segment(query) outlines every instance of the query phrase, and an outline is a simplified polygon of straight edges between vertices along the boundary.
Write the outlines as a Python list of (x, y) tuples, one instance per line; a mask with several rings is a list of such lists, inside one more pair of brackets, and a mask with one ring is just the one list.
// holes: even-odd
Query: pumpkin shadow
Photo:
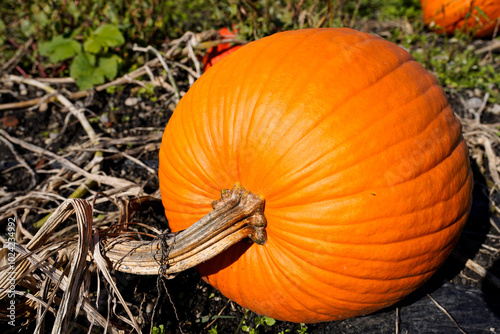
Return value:
[[(453, 280), (455, 284), (460, 284), (457, 276), (464, 268), (466, 259), (473, 259), (480, 249), (487, 237), (490, 227), (490, 203), (489, 190), (486, 183), (486, 179), (479, 169), (475, 161), (471, 161), (471, 165), (474, 177), (473, 200), (471, 210), (466, 224), (459, 240), (452, 254), (440, 269), (434, 274), (434, 280), (439, 279), (448, 281)], [(426, 287), (428, 291), (433, 286), (430, 284)]]
[[(203, 316), (213, 315), (220, 311), (220, 303), (215, 300), (222, 298), (222, 294), (206, 282), (206, 277), (219, 271), (229, 266), (240, 258), (251, 245), (244, 242), (240, 242), (227, 249), (224, 253), (217, 256), (197, 266), (179, 274), (175, 278), (165, 281), (166, 290), (163, 295), (168, 294), (168, 298), (164, 298), (162, 313), (157, 316), (172, 333), (186, 332), (187, 333), (201, 333), (206, 332), (207, 322), (204, 322)], [(243, 312), (239, 311), (229, 310), (224, 313), (225, 319), (217, 324), (220, 333), (228, 332), (238, 327)], [(193, 321), (190, 319), (197, 319)]]
[[(483, 279), (481, 282), (481, 288), (487, 305), (490, 310), (498, 316), (500, 317), (500, 288), (487, 279)], [(500, 260), (496, 260), (493, 264), (488, 270), (497, 277), (500, 277)]]
[(227, 250), (204, 263), (200, 264), (197, 268), (201, 276), (209, 276), (215, 274), (220, 271), (230, 266), (238, 260), (253, 244), (250, 242), (241, 241), (227, 249)]

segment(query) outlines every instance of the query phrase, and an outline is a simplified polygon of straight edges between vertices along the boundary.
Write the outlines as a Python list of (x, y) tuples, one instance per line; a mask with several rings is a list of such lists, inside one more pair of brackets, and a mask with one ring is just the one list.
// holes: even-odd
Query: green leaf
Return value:
[(101, 45), (97, 37), (93, 34), (91, 34), (85, 41), (83, 47), (84, 45), (84, 51), (89, 53), (98, 54), (101, 48)]
[(124, 44), (125, 40), (122, 34), (119, 30), (117, 26), (109, 24), (102, 26), (95, 31), (95, 33), (102, 41), (106, 43), (106, 46), (111, 47), (119, 46)]
[(97, 68), (95, 70), (93, 75), (79, 77), (76, 82), (80, 90), (87, 90), (92, 88), (96, 85), (102, 84), (105, 82), (104, 78), (104, 74)]
[(78, 9), (77, 5), (72, 1), (70, 1), (66, 3), (66, 12), (70, 14), (71, 14), (74, 20), (77, 21), (80, 16), (80, 12)]
[(103, 72), (105, 76), (108, 80), (112, 80), (113, 79), (117, 76), (118, 70), (118, 65), (121, 59), (116, 55), (111, 55), (113, 56), (105, 57), (100, 57), (99, 62), (99, 66), (98, 66)]
[(87, 75), (90, 75), (93, 70), (95, 61), (96, 60), (92, 61), (92, 57), (95, 57), (84, 53), (80, 53), (74, 58), (70, 67), (70, 76), (74, 78), (76, 78)]
[(271, 326), (275, 324), (276, 323), (275, 319), (268, 317), (263, 317), (264, 322), (269, 326)]
[(234, 4), (234, 3), (229, 6), (229, 10), (230, 14), (234, 16), (237, 15), (238, 8), (237, 4)]
[(6, 27), (2, 19), (0, 17), (0, 46), (1, 46), (5, 43), (6, 39), (5, 35)]
[(54, 37), (51, 41), (40, 43), (39, 48), (40, 54), (44, 56), (49, 56), (50, 61), (55, 63), (64, 60), (68, 59), (80, 52), (81, 48), (80, 44), (76, 41), (69, 38), (65, 38), (62, 34)]
[(96, 29), (85, 41), (84, 44), (84, 51), (95, 54), (100, 52), (101, 48), (115, 47), (124, 44), (125, 40), (122, 34), (119, 30), (117, 26), (110, 24), (106, 24)]
[(488, 17), (486, 13), (479, 7), (478, 6), (474, 6), (474, 7), (477, 11), (479, 14), (479, 16), (483, 17), (486, 21), (487, 22), (491, 21)]
[(36, 33), (37, 27), (30, 19), (26, 18), (26, 19), (21, 20), (20, 25), (20, 29), (22, 34), (26, 37), (30, 37)]
[(94, 55), (84, 53), (80, 53), (74, 58), (70, 67), (70, 76), (76, 79), (78, 87), (82, 90), (91, 89), (94, 85), (101, 84), (105, 82), (105, 74), (103, 70), (99, 67), (95, 67), (96, 60)]
[(47, 16), (43, 11), (40, 11), (34, 15), (35, 20), (36, 20), (39, 25), (39, 27), (43, 28), (46, 26), (50, 23), (51, 23)]

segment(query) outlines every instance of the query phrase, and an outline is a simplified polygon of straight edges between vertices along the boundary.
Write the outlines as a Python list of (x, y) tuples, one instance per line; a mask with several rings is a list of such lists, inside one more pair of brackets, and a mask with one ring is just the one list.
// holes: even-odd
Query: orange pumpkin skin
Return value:
[[(500, 0), (421, 0), (424, 20), (427, 25), (435, 25), (434, 29), (440, 33), (444, 32), (448, 34), (452, 34), (457, 30), (466, 29), (474, 32), (474, 37), (484, 37), (491, 36), (500, 17)], [(478, 7), (487, 17), (487, 18), (477, 9)]]
[(240, 243), (198, 267), (204, 279), (233, 301), (260, 314), (287, 321), (310, 323), (335, 320), (371, 313), (395, 303), (423, 284), (443, 263), (456, 243), (467, 218), (471, 204), (472, 179), (467, 146), (461, 134), (461, 124), (454, 115), (441, 88), (433, 77), (404, 50), (378, 37), (346, 28), (310, 29), (284, 32), (250, 43), (226, 58), (200, 77), (181, 100), (166, 128), (161, 144), (159, 177), (163, 204), (172, 230), (178, 231), (186, 228), (211, 211), (210, 201), (220, 198), (221, 190), (240, 182), (249, 191), (263, 195), (266, 199), (267, 241), (265, 245)]
[[(205, 71), (225, 57), (242, 47), (242, 45), (232, 45), (228, 43), (223, 43), (213, 47), (209, 48), (203, 58), (203, 66)], [(220, 28), (219, 33), (223, 38), (227, 39), (236, 37), (236, 34), (231, 32), (226, 28)]]

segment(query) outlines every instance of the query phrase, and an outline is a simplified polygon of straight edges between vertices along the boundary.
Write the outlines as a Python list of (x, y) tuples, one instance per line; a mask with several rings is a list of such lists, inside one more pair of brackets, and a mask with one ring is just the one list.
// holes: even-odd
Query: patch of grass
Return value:
[[(7, 0), (0, 2), (0, 62), (4, 62), (12, 57), (20, 46), (33, 37), (39, 47), (31, 52), (26, 52), (20, 67), (29, 68), (35, 63), (45, 70), (44, 76), (69, 76), (69, 60), (74, 74), (79, 74), (80, 85), (86, 88), (93, 83), (89, 78), (97, 77), (102, 79), (115, 73), (102, 73), (105, 66), (87, 55), (103, 52), (100, 48), (99, 32), (105, 27), (112, 27), (116, 30), (110, 34), (103, 34), (109, 37), (124, 35), (115, 44), (105, 46), (112, 48), (123, 44), (122, 39), (126, 42), (124, 46), (113, 50), (116, 56), (111, 67), (115, 70), (118, 59), (122, 60), (118, 75), (122, 74), (142, 64), (145, 60), (130, 50), (133, 44), (154, 46), (158, 48), (167, 40), (177, 38), (187, 31), (199, 32), (209, 29), (225, 26), (237, 28), (242, 38), (254, 40), (279, 31), (312, 27), (331, 27), (354, 26), (357, 19), (385, 20), (401, 16), (412, 18), (420, 15), (418, 0), (359, 0), (337, 1), (295, 0), (258, 0), (252, 1), (218, 0), (153, 0), (149, 2), (137, 1), (122, 2), (117, 0), (55, 1), (21, 2)], [(80, 56), (82, 43), (87, 57)]]
[(381, 21), (385, 21), (401, 19), (411, 19), (409, 20), (419, 19), (421, 15), (420, 0), (388, 0), (386, 1), (377, 1), (379, 8), (378, 12), (377, 19)]
[[(187, 31), (201, 31), (225, 24), (220, 20), (226, 17), (222, 12), (217, 15), (210, 4), (203, 0), (129, 1), (125, 2), (116, 0), (55, 1), (20, 2), (12, 0), (0, 1), (0, 64), (13, 57), (16, 52), (31, 37), (37, 43), (24, 56), (19, 64), (21, 68), (43, 69), (43, 73), (37, 74), (56, 77), (70, 75), (70, 70), (80, 82), (80, 87), (85, 88), (97, 84), (93, 78), (99, 80), (116, 76), (114, 72), (121, 75), (142, 64), (143, 59), (130, 51), (133, 44), (158, 46), (172, 38), (177, 38)], [(98, 60), (91, 56), (98, 54)], [(108, 51), (113, 51), (114, 58)], [(118, 69), (119, 59), (121, 64)]]
[[(126, 4), (120, 1), (89, 0), (80, 2), (65, 1), (16, 2), (12, 0), (5, 0), (0, 5), (0, 62), (4, 62), (13, 56), (17, 49), (30, 37), (34, 37), (38, 47), (34, 52), (27, 52), (20, 64), (22, 68), (43, 68), (48, 76), (74, 76), (82, 90), (133, 70), (145, 61), (144, 57), (130, 51), (131, 44), (160, 46), (165, 40), (178, 37), (186, 31), (199, 31), (226, 26), (238, 29), (240, 37), (249, 40), (257, 39), (279, 31), (311, 27), (337, 27), (348, 26), (361, 29), (368, 21), (389, 22), (406, 22), (412, 26), (411, 33), (397, 25), (388, 29), (389, 39), (399, 44), (411, 52), (417, 60), (436, 76), (440, 84), (447, 90), (479, 88), (490, 93), (490, 102), (500, 102), (498, 82), (500, 82), (500, 54), (491, 54), (489, 59), (475, 53), (470, 36), (460, 34), (451, 38), (428, 32), (423, 25), (419, 0), (353, 0), (343, 1), (283, 0), (272, 1), (268, 0), (243, 1), (225, 0), (195, 0), (163, 1), (155, 0), (150, 3), (135, 1)], [(145, 89), (140, 95), (150, 95), (150, 89)]]
[(403, 38), (400, 43), (404, 48), (410, 51), (417, 61), (421, 64), (435, 76), (440, 84), (446, 91), (455, 90), (472, 89), (477, 88), (484, 92), (490, 92), (490, 103), (500, 103), (499, 87), (500, 79), (500, 55), (496, 54), (476, 54), (476, 48), (471, 44), (472, 40), (469, 36), (461, 34), (451, 37), (429, 33), (416, 32)]

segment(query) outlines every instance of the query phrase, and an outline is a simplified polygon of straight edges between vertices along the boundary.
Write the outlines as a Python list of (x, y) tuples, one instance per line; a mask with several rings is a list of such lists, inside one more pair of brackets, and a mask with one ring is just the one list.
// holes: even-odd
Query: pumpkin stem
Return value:
[(126, 241), (112, 244), (106, 254), (117, 270), (130, 273), (149, 275), (157, 274), (160, 272), (167, 276), (188, 269), (212, 258), (243, 239), (248, 238), (259, 245), (263, 245), (267, 239), (265, 227), (267, 223), (264, 213), (265, 201), (262, 196), (251, 193), (238, 183), (231, 189), (222, 190), (221, 198), (212, 203), (213, 210), (187, 229), (176, 234), (167, 236), (161, 236), (152, 242), (146, 241)]

